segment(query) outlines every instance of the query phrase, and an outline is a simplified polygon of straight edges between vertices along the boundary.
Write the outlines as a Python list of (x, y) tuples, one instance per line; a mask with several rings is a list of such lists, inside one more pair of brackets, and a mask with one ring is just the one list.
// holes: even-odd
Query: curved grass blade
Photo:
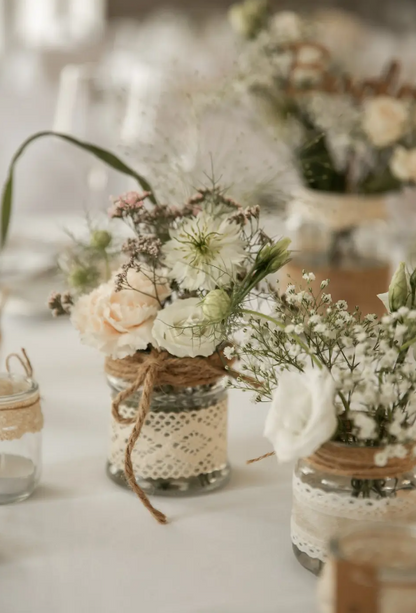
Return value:
[[(152, 192), (151, 187), (147, 180), (127, 165), (119, 158), (114, 154), (98, 146), (85, 142), (79, 140), (69, 135), (50, 131), (43, 131), (35, 134), (28, 138), (19, 148), (13, 157), (10, 165), (6, 182), (3, 189), (1, 204), (1, 225), (0, 248), (4, 246), (7, 239), (11, 216), (13, 203), (14, 173), (16, 164), (28, 146), (34, 141), (40, 138), (48, 136), (54, 136), (70, 143), (90, 153), (112, 168), (122, 173), (135, 179), (144, 191)], [(153, 193), (149, 198), (153, 203), (157, 203)]]

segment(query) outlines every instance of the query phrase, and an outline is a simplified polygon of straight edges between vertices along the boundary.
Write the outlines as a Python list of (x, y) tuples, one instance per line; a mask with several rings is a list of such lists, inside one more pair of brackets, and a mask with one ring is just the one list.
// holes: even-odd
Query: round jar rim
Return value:
[(0, 407), (6, 405), (24, 400), (37, 393), (39, 388), (37, 383), (33, 379), (23, 375), (15, 374), (4, 373), (0, 373), (0, 381), (10, 381), (17, 384), (25, 384), (27, 385), (26, 389), (13, 393), (9, 394), (0, 395)]

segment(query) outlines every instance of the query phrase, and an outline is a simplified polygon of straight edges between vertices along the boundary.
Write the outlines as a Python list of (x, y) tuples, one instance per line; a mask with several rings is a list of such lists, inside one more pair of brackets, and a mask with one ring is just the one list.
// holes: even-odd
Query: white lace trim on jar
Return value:
[[(132, 462), (135, 475), (144, 478), (160, 479), (187, 478), (224, 469), (227, 464), (227, 399), (216, 404), (202, 409), (179, 412), (161, 412), (153, 411), (149, 413), (138, 440), (132, 452)], [(111, 430), (111, 443), (108, 461), (119, 470), (124, 470), (124, 458), (127, 442), (133, 427), (119, 424), (112, 417)], [(124, 417), (135, 417), (136, 409), (124, 406), (120, 408), (120, 414)]]
[(331, 537), (338, 532), (340, 528), (347, 527), (349, 523), (360, 521), (382, 521), (408, 519), (414, 516), (416, 519), (416, 491), (398, 491), (395, 497), (377, 499), (367, 498), (355, 498), (348, 494), (344, 495), (331, 492), (326, 492), (321, 489), (311, 487), (296, 476), (293, 476), (293, 503), (291, 523), (291, 533), (292, 543), (302, 552), (313, 558), (325, 561), (327, 556), (327, 545)]

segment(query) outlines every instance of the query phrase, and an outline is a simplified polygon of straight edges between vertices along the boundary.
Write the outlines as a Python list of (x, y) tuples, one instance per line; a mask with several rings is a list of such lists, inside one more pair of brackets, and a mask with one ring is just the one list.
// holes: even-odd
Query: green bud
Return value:
[(292, 243), (289, 238), (284, 238), (274, 244), (268, 244), (262, 247), (257, 256), (256, 265), (257, 263), (257, 269), (263, 269), (269, 274), (276, 272), (285, 264), (289, 261), (291, 252), (287, 250), (288, 246)]
[(91, 247), (100, 250), (104, 251), (110, 244), (112, 240), (112, 237), (110, 233), (104, 230), (97, 230), (92, 232), (90, 242)]
[(245, 2), (232, 5), (229, 10), (229, 20), (233, 29), (240, 35), (249, 39), (254, 38), (264, 26), (266, 22), (268, 14), (268, 4), (267, 0), (246, 0)]
[(220, 321), (226, 318), (229, 313), (231, 304), (231, 299), (225, 291), (221, 289), (217, 289), (209, 292), (202, 302), (202, 309), (205, 316), (211, 321)]
[(98, 276), (97, 271), (93, 268), (89, 268), (78, 266), (73, 268), (69, 275), (68, 282), (71, 287), (75, 289), (81, 289), (90, 287), (95, 284)]
[(409, 306), (408, 303), (410, 296), (410, 289), (408, 283), (408, 275), (407, 275), (405, 263), (401, 262), (393, 276), (389, 288), (388, 295), (390, 311), (392, 312), (396, 311), (403, 306)]

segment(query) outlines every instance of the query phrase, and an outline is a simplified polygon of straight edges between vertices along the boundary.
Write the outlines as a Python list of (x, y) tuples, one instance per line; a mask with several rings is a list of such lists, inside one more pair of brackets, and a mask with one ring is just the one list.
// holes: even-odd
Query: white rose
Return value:
[(363, 129), (373, 144), (378, 147), (384, 147), (392, 144), (401, 138), (405, 130), (408, 113), (405, 103), (397, 99), (387, 96), (379, 96), (372, 99), (369, 99), (364, 102), (362, 123)]
[(296, 42), (302, 39), (304, 35), (303, 30), (303, 23), (299, 16), (295, 13), (290, 11), (283, 11), (276, 14), (271, 21), (270, 28), (273, 35), (278, 43), (287, 43)]
[(279, 380), (266, 421), (264, 435), (272, 443), (278, 460), (284, 462), (309, 456), (313, 453), (324, 443), (330, 440), (337, 428), (337, 420), (334, 402), (336, 389), (335, 384), (329, 371), (310, 368), (303, 373), (286, 371), (280, 375)]
[(189, 298), (181, 300), (177, 300), (158, 313), (153, 326), (153, 336), (159, 347), (178, 357), (210, 356), (214, 352), (218, 343), (213, 326), (204, 326), (204, 315), (200, 298)]
[(158, 311), (161, 307), (160, 303), (169, 295), (170, 289), (167, 284), (161, 283), (156, 286), (158, 300), (155, 294), (155, 287), (150, 279), (143, 273), (130, 270), (127, 276), (127, 280), (133, 289), (125, 289), (116, 293), (114, 280), (100, 286), (88, 295), (83, 296), (77, 301), (72, 310), (71, 319), (72, 323), (81, 335), (82, 342), (99, 350), (115, 359), (121, 359), (147, 347), (153, 341), (152, 332), (153, 321)]
[(410, 149), (406, 149), (400, 146), (395, 149), (390, 162), (390, 167), (394, 176), (403, 181), (412, 181), (416, 182), (416, 148)]

